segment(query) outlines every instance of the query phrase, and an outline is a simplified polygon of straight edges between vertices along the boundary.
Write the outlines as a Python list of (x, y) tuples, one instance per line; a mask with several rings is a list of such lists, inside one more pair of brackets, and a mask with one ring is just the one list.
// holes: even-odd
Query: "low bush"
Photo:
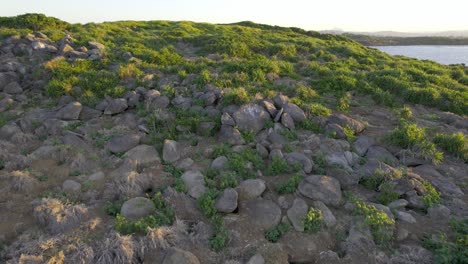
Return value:
[(285, 234), (290, 230), (291, 230), (291, 226), (289, 224), (285, 223), (281, 223), (278, 225), (270, 229), (265, 232), (265, 238), (269, 241), (273, 243), (275, 243)]
[(324, 223), (322, 212), (318, 209), (313, 208), (311, 207), (308, 212), (303, 221), (304, 225), (304, 230), (307, 232), (315, 233), (321, 229)]
[(386, 213), (376, 208), (375, 206), (369, 205), (357, 199), (353, 199), (356, 206), (355, 213), (364, 217), (364, 223), (369, 226), (375, 242), (380, 245), (385, 245), (391, 242), (393, 238), (393, 234), (395, 226), (395, 221), (389, 217)]
[(451, 135), (437, 134), (434, 140), (435, 144), (448, 152), (465, 161), (468, 162), (468, 137), (461, 132), (459, 132)]
[(299, 174), (295, 174), (287, 180), (276, 185), (275, 191), (276, 190), (278, 194), (285, 194), (294, 193), (296, 190), (300, 182), (302, 181), (303, 177), (303, 176)]
[(288, 172), (290, 170), (290, 166), (284, 158), (276, 157), (277, 156), (273, 157), (268, 166), (266, 170), (265, 169), (265, 174), (269, 176), (273, 176)]

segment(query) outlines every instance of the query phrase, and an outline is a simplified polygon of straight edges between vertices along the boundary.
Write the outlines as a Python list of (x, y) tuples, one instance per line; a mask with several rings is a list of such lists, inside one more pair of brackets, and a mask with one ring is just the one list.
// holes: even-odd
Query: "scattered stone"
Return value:
[(358, 154), (361, 156), (365, 156), (369, 148), (375, 144), (375, 140), (372, 138), (365, 136), (361, 136), (357, 138), (357, 139), (353, 144), (355, 150), (357, 154)]
[(268, 111), (271, 117), (271, 118), (275, 118), (276, 114), (277, 116), (278, 111), (274, 105), (274, 104), (268, 101), (264, 100), (262, 102), (262, 106)]
[(121, 208), (120, 214), (126, 218), (130, 220), (138, 220), (151, 214), (155, 211), (155, 205), (150, 199), (142, 197), (136, 197), (124, 202), (124, 203)]
[(264, 230), (270, 229), (270, 228), (274, 227), (280, 223), (281, 219), (281, 210), (277, 204), (270, 200), (260, 199), (262, 198), (257, 198), (252, 200), (247, 201), (241, 209), (244, 211), (248, 218), (250, 223), (254, 225), (258, 228)]
[(246, 264), (265, 264), (265, 261), (262, 255), (258, 253), (256, 254), (250, 258)]
[(304, 230), (304, 220), (308, 212), (308, 206), (304, 200), (299, 198), (296, 198), (293, 202), (293, 203), (292, 207), (288, 210), (287, 211), (287, 215), (293, 226), (296, 231), (303, 232)]
[(293, 166), (296, 164), (300, 164), (304, 172), (307, 173), (307, 174), (312, 172), (313, 167), (313, 163), (308, 157), (301, 153), (293, 152), (285, 155), (285, 158), (288, 163)]
[(398, 199), (388, 204), (388, 207), (393, 210), (397, 210), (405, 208), (409, 204), (407, 200), (403, 199)]
[(226, 188), (223, 192), (217, 199), (215, 203), (215, 208), (220, 212), (227, 213), (231, 213), (238, 208), (237, 207), (238, 194), (235, 189), (230, 188)]
[(221, 119), (221, 123), (222, 125), (235, 126), (235, 124), (236, 124), (234, 120), (229, 113), (226, 112), (222, 114)]
[(81, 184), (73, 180), (67, 180), (63, 183), (62, 188), (65, 193), (75, 193), (80, 191), (81, 189)]
[(203, 174), (200, 171), (196, 170), (189, 170), (191, 171), (186, 171), (181, 177), (184, 183), (187, 188), (188, 192), (189, 195), (194, 198), (197, 199), (206, 192), (206, 190), (204, 178)]
[(123, 112), (128, 108), (127, 101), (128, 100), (121, 98), (117, 98), (119, 99), (114, 99), (110, 101), (104, 111), (104, 114), (107, 115), (113, 115), (118, 114)]
[(281, 93), (279, 93), (273, 97), (274, 104), (279, 108), (283, 108), (283, 106), (287, 104), (289, 100), (289, 98)]
[(83, 107), (80, 102), (71, 102), (65, 106), (60, 109), (55, 115), (57, 119), (66, 120), (78, 120)]
[(264, 192), (266, 188), (265, 181), (260, 179), (247, 179), (249, 180), (242, 181), (236, 189), (237, 189), (240, 198), (243, 199), (247, 200), (252, 199), (258, 197)]
[(409, 231), (406, 229), (399, 226), (398, 225), (396, 232), (396, 241), (400, 242), (406, 239), (409, 235)]
[(242, 136), (242, 135), (238, 129), (234, 127), (227, 125), (221, 125), (221, 128), (219, 134), (219, 141), (226, 143), (230, 145), (241, 145), (245, 143), (245, 141)]
[(94, 173), (89, 176), (88, 179), (91, 181), (101, 181), (103, 178), (104, 180), (105, 174), (101, 171)]
[(337, 124), (341, 126), (341, 127), (345, 127), (347, 126), (353, 129), (356, 134), (360, 133), (361, 132), (365, 129), (365, 127), (364, 123), (349, 117), (343, 114), (334, 114), (332, 115), (327, 118), (328, 123)]
[(19, 83), (15, 82), (11, 82), (3, 88), (3, 91), (8, 94), (20, 94), (24, 91), (23, 90)]
[(287, 113), (292, 118), (294, 122), (301, 122), (305, 120), (306, 118), (305, 112), (299, 107), (297, 105), (290, 103), (286, 103), (288, 104), (283, 105), (284, 113)]
[(127, 151), (123, 157), (127, 159), (136, 161), (139, 166), (146, 167), (160, 162), (160, 158), (158, 153), (154, 147), (153, 146), (145, 145), (139, 145)]
[(110, 140), (109, 141), (106, 146), (109, 151), (115, 154), (122, 153), (127, 151), (135, 147), (139, 144), (140, 138), (141, 137), (137, 134), (128, 134), (124, 135), (115, 137)]
[(226, 168), (226, 165), (228, 161), (227, 157), (223, 156), (219, 156), (221, 157), (217, 157), (211, 164), (211, 168), (218, 170), (222, 170)]
[(319, 201), (315, 201), (313, 204), (314, 207), (322, 212), (323, 219), (325, 223), (326, 226), (330, 228), (336, 225), (337, 221), (335, 217), (331, 211), (323, 202)]
[(379, 161), (384, 162), (391, 165), (398, 164), (398, 160), (394, 155), (384, 148), (379, 146), (370, 146), (367, 152), (367, 159), (369, 160), (373, 159)]
[(397, 211), (396, 214), (397, 219), (411, 224), (415, 224), (417, 222), (415, 218), (409, 213), (408, 213), (401, 211)]
[(285, 127), (291, 130), (294, 130), (295, 128), (294, 120), (292, 118), (288, 113), (283, 113), (281, 117), (281, 124)]
[(167, 138), (164, 142), (163, 149), (163, 154), (162, 156), (164, 161), (172, 163), (180, 159), (181, 158), (181, 154), (179, 148), (179, 143), (173, 140), (168, 140)]
[(262, 145), (263, 144), (258, 143), (256, 145), (256, 150), (257, 152), (263, 159), (268, 158), (269, 154), (268, 150)]
[(249, 104), (247, 105), (243, 105), (239, 110), (234, 113), (233, 117), (236, 122), (237, 127), (241, 130), (247, 131), (251, 131), (257, 133), (264, 128), (265, 122), (271, 119), (269, 113), (264, 110), (261, 106), (254, 104)]
[(450, 209), (443, 205), (436, 205), (427, 209), (428, 214), (431, 219), (437, 221), (448, 221), (451, 213)]
[(186, 251), (176, 248), (171, 248), (166, 254), (162, 263), (163, 264), (200, 264), (199, 260), (198, 259), (195, 255), (190, 252)]
[(323, 176), (315, 175), (313, 176), (308, 176), (299, 184), (298, 189), (303, 195), (314, 200), (322, 201), (327, 205), (334, 206), (336, 207), (340, 205), (342, 200), (342, 195), (339, 181), (333, 178), (328, 176)]

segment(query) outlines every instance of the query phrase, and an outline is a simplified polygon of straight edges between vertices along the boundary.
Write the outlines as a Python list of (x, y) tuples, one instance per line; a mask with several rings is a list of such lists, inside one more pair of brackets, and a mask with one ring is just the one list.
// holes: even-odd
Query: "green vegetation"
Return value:
[(308, 212), (304, 219), (304, 231), (314, 233), (320, 230), (324, 224), (323, 216), (321, 211), (317, 209), (311, 207)]
[(395, 192), (394, 191), (395, 185), (391, 182), (386, 182), (382, 184), (381, 184), (379, 188), (380, 190), (379, 189), (380, 192), (377, 200), (379, 204), (380, 203), (386, 205), (398, 199), (399, 198), (399, 194)]
[(284, 173), (289, 172), (290, 168), (290, 166), (284, 158), (281, 158), (276, 156), (274, 157), (273, 157), (265, 172), (266, 175), (271, 176), (275, 176)]
[(273, 243), (275, 243), (285, 234), (290, 230), (291, 230), (291, 226), (289, 224), (285, 223), (281, 223), (278, 225), (270, 229), (265, 232), (265, 238), (269, 241)]
[(118, 201), (111, 203), (112, 202), (107, 202), (104, 209), (105, 209), (106, 214), (110, 215), (111, 216), (117, 216), (120, 212), (122, 206), (125, 201), (126, 200), (118, 200)]
[(426, 190), (426, 192), (423, 196), (423, 201), (427, 209), (439, 203), (441, 198), (440, 194), (431, 183), (425, 180), (424, 179), (423, 184)]
[(123, 234), (142, 233), (146, 232), (149, 228), (153, 228), (158, 227), (164, 225), (171, 225), (175, 219), (175, 215), (172, 208), (167, 205), (162, 197), (161, 193), (156, 193), (152, 199), (156, 209), (154, 214), (147, 216), (135, 221), (130, 220), (119, 214), (117, 214), (114, 226), (116, 230)]
[(287, 181), (282, 182), (277, 185), (275, 189), (278, 194), (283, 194), (294, 193), (296, 190), (300, 182), (302, 181), (303, 177), (302, 175), (298, 174), (294, 174), (294, 175), (290, 177)]
[(437, 134), (434, 140), (435, 144), (442, 148), (448, 152), (465, 161), (468, 162), (468, 137), (461, 132), (455, 133), (451, 135)]
[(435, 257), (435, 263), (440, 264), (460, 264), (468, 262), (468, 219), (459, 220), (451, 219), (450, 225), (453, 235), (450, 239), (446, 234), (441, 234), (435, 239), (429, 238), (425, 239), (423, 245), (434, 253)]
[(393, 238), (393, 234), (395, 223), (395, 221), (389, 217), (386, 213), (376, 208), (375, 206), (369, 205), (362, 201), (358, 199), (354, 198), (354, 202), (356, 206), (355, 213), (364, 217), (364, 223), (369, 226), (375, 242), (380, 245), (384, 245), (390, 243)]

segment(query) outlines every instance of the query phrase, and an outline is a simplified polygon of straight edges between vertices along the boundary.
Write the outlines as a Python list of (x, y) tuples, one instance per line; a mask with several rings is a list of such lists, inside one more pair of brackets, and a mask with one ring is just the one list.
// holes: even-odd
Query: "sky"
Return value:
[(334, 0), (191, 0), (81, 0), (77, 1), (57, 0), (0, 0), (0, 16), (13, 16), (26, 13), (41, 13), (59, 18), (72, 23), (81, 23), (126, 20), (169, 20), (178, 21), (185, 20), (199, 22), (222, 23), (230, 23), (242, 21), (251, 21), (264, 24), (299, 27), (308, 30), (319, 30), (340, 29), (348, 31), (377, 31), (428, 32), (454, 30), (468, 30), (468, 0)]

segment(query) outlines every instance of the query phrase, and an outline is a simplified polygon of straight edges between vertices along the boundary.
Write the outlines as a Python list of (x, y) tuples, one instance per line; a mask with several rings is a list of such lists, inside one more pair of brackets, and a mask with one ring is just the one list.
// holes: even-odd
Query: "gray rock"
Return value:
[(56, 118), (58, 119), (65, 120), (78, 120), (83, 107), (80, 102), (71, 102), (65, 106), (60, 109), (56, 114)]
[(342, 194), (339, 181), (333, 178), (328, 176), (323, 176), (315, 175), (307, 177), (299, 184), (298, 189), (302, 195), (303, 195), (314, 200), (322, 201), (327, 205), (334, 206), (336, 207), (340, 205), (342, 200)]
[(158, 109), (165, 109), (169, 106), (170, 102), (170, 99), (166, 96), (161, 96), (154, 98), (152, 101), (152, 106)]
[(272, 149), (269, 154), (269, 157), (272, 161), (275, 158), (280, 158), (281, 160), (284, 156), (281, 150), (282, 149)]
[(198, 259), (195, 255), (190, 252), (175, 248), (171, 248), (166, 254), (162, 263), (163, 264), (200, 264), (199, 260)]
[(415, 218), (409, 213), (401, 211), (397, 211), (396, 213), (396, 217), (397, 219), (411, 224), (415, 224), (417, 222)]
[(67, 180), (63, 183), (62, 188), (65, 193), (75, 193), (80, 191), (81, 189), (81, 184), (73, 180)]
[(346, 254), (343, 260), (351, 263), (376, 263), (376, 246), (368, 226), (363, 224), (359, 221), (354, 221), (351, 226), (348, 236), (344, 244)]
[[(290, 103), (287, 104), (283, 106), (284, 112), (285, 113), (289, 114), (294, 121), (295, 122), (301, 122), (305, 120), (306, 118), (305, 112), (299, 107), (297, 105)], [(283, 115), (284, 117), (284, 114)]]
[(217, 98), (216, 97), (215, 93), (211, 91), (208, 91), (199, 97), (200, 100), (202, 100), (205, 106), (209, 106), (214, 104)]
[(216, 200), (215, 204), (215, 208), (220, 212), (226, 213), (230, 213), (236, 210), (237, 206), (238, 194), (235, 189), (230, 188), (226, 188), (223, 192)]
[(307, 173), (311, 173), (313, 168), (313, 163), (308, 157), (301, 153), (293, 152), (285, 155), (285, 158), (286, 160), (290, 165), (299, 164), (301, 165), (304, 172)]
[(345, 169), (339, 168), (333, 166), (331, 167), (327, 167), (326, 170), (326, 175), (329, 175), (337, 179), (342, 187), (347, 187), (351, 186), (356, 185), (358, 184), (361, 177), (358, 173), (351, 173)]
[(283, 108), (283, 106), (287, 104), (289, 100), (289, 98), (281, 93), (279, 93), (273, 97), (274, 104), (279, 108)]
[(119, 99), (115, 99), (111, 100), (105, 109), (104, 114), (107, 115), (112, 115), (120, 113), (125, 111), (128, 107), (127, 100), (122, 98), (117, 98)]
[(213, 122), (200, 122), (197, 129), (197, 134), (203, 136), (208, 136), (212, 135), (213, 132), (216, 127), (216, 124)]
[(177, 108), (182, 109), (189, 109), (192, 105), (192, 99), (188, 97), (184, 97), (179, 95), (172, 100), (172, 104)]
[(315, 201), (313, 204), (314, 207), (322, 212), (323, 219), (326, 226), (328, 227), (332, 227), (336, 225), (337, 221), (335, 217), (331, 211), (323, 202), (319, 201)]
[(102, 111), (96, 110), (89, 107), (84, 106), (79, 116), (79, 119), (85, 121), (89, 121), (89, 120), (97, 118), (101, 116), (102, 115)]
[(19, 83), (18, 83), (14, 81), (10, 83), (3, 88), (3, 91), (8, 94), (20, 94), (24, 91), (23, 90)]
[(240, 130), (251, 131), (256, 133), (263, 129), (265, 123), (270, 120), (270, 116), (268, 112), (264, 110), (261, 106), (254, 104), (243, 105), (238, 111), (235, 112), (233, 117), (237, 125)]
[(274, 116), (274, 121), (275, 123), (280, 121), (282, 116), (284, 112), (284, 109), (282, 108), (279, 109), (281, 110), (278, 110), (275, 117)]
[(145, 145), (140, 145), (131, 149), (125, 153), (124, 158), (131, 160), (133, 160), (137, 162), (137, 164), (143, 167), (149, 166), (160, 163), (160, 158), (158, 153), (154, 147), (153, 146)]
[(395, 237), (396, 241), (400, 242), (406, 239), (409, 235), (409, 231), (406, 229), (400, 226), (397, 226), (396, 234)]
[(341, 264), (342, 262), (338, 254), (335, 252), (331, 250), (326, 250), (328, 251), (324, 251), (320, 252), (319, 257), (315, 263), (318, 264)]
[(325, 134), (328, 135), (333, 135), (333, 138), (338, 139), (346, 139), (346, 135), (343, 128), (340, 125), (332, 123), (333, 124), (327, 124), (325, 127)]
[(432, 253), (426, 249), (420, 246), (416, 245), (406, 245), (404, 244), (396, 249), (396, 253), (391, 255), (390, 263), (395, 264), (413, 264), (411, 263), (426, 264), (435, 263)]
[(228, 161), (227, 157), (223, 156), (219, 156), (221, 157), (217, 157), (211, 164), (211, 168), (218, 170), (222, 170), (226, 168), (226, 165)]
[(464, 193), (453, 181), (450, 177), (445, 177), (439, 172), (431, 165), (423, 165), (413, 168), (413, 172), (420, 175), (422, 177), (427, 180), (436, 187), (436, 189), (446, 196), (451, 197), (460, 197), (464, 195)]
[(409, 204), (407, 200), (403, 199), (398, 199), (388, 204), (388, 207), (393, 210), (396, 210), (405, 208)]
[(353, 144), (355, 150), (360, 156), (364, 156), (367, 152), (369, 148), (375, 144), (375, 140), (372, 138), (365, 136), (360, 136)]
[(246, 200), (251, 199), (258, 197), (264, 192), (266, 188), (265, 181), (260, 179), (247, 179), (249, 180), (242, 181), (237, 188), (236, 188), (239, 194), (239, 197)]
[(287, 215), (295, 230), (301, 232), (305, 231), (304, 230), (304, 220), (308, 212), (308, 206), (304, 200), (299, 198), (296, 198), (293, 202), (293, 204), (291, 208), (287, 210)]
[(275, 203), (270, 200), (261, 199), (261, 198), (251, 200), (247, 201), (243, 207), (241, 208), (243, 213), (248, 217), (250, 223), (262, 230), (266, 230), (271, 228), (279, 224), (281, 220), (281, 210), (279, 206)]
[(286, 113), (283, 113), (281, 117), (281, 124), (285, 127), (291, 130), (294, 130), (295, 128), (294, 120), (293, 119), (290, 114)]
[(276, 114), (277, 116), (278, 111), (274, 105), (274, 104), (268, 101), (264, 100), (262, 102), (263, 107), (268, 111), (271, 117), (271, 118), (275, 118)]
[(257, 143), (256, 146), (256, 150), (257, 152), (263, 159), (268, 158), (269, 154), (268, 150), (262, 145), (259, 143)]
[(137, 220), (141, 218), (145, 217), (151, 214), (155, 211), (155, 205), (150, 199), (142, 197), (136, 197), (124, 202), (124, 203), (121, 208), (120, 214), (126, 218), (130, 220)]
[(190, 168), (194, 163), (194, 161), (190, 158), (187, 158), (180, 160), (175, 163), (175, 166), (180, 169), (185, 170), (183, 171), (190, 169)]
[(204, 177), (200, 171), (196, 170), (185, 171), (181, 178), (187, 188), (188, 192), (189, 195), (194, 198), (197, 199), (206, 192)]
[(106, 146), (109, 151), (116, 154), (125, 152), (135, 147), (139, 144), (140, 138), (140, 136), (136, 134), (128, 134), (124, 135), (115, 137), (110, 140), (109, 141)]
[(335, 152), (337, 153), (332, 153), (328, 155), (325, 158), (328, 166), (338, 166), (343, 169), (347, 170), (348, 172), (352, 172), (353, 170), (350, 165), (346, 156), (344, 152)]
[(262, 255), (258, 253), (256, 254), (250, 258), (246, 264), (265, 264), (265, 261)]
[(451, 213), (450, 209), (443, 205), (435, 205), (437, 206), (429, 207), (427, 211), (429, 216), (432, 220), (444, 222), (442, 221), (448, 221)]
[(179, 143), (175, 141), (166, 139), (164, 142), (163, 148), (163, 152), (162, 156), (164, 161), (172, 163), (180, 159), (181, 158), (181, 154), (179, 148)]
[(103, 178), (104, 180), (105, 174), (101, 171), (94, 173), (88, 176), (88, 179), (91, 181), (101, 181)]
[(239, 130), (238, 129), (228, 125), (222, 125), (219, 134), (219, 141), (226, 143), (230, 145), (241, 145), (245, 143), (245, 141), (242, 136)]
[(9, 98), (5, 98), (1, 100), (0, 101), (0, 113), (5, 111), (7, 110), (13, 105), (14, 101), (13, 99)]
[(105, 50), (105, 46), (102, 44), (98, 42), (95, 42), (92, 41), (88, 42), (90, 49), (93, 49), (102, 50), (100, 51)]
[(366, 156), (368, 160), (372, 159), (384, 162), (391, 165), (398, 164), (398, 160), (396, 159), (394, 155), (384, 148), (379, 146), (370, 146), (368, 150)]
[(7, 71), (9, 72), (0, 72), (0, 90), (1, 92), (4, 88), (6, 86), (12, 82), (17, 81), (18, 79), (18, 77), (16, 73), (11, 71)]
[(222, 125), (235, 126), (235, 122), (234, 120), (229, 113), (226, 112), (222, 114), (221, 119), (221, 123)]
[(353, 129), (355, 132), (357, 134), (361, 132), (365, 129), (365, 127), (364, 123), (349, 117), (343, 114), (334, 114), (330, 116), (329, 116), (327, 120), (328, 123), (332, 123), (340, 125), (341, 127), (345, 127), (347, 126)]

